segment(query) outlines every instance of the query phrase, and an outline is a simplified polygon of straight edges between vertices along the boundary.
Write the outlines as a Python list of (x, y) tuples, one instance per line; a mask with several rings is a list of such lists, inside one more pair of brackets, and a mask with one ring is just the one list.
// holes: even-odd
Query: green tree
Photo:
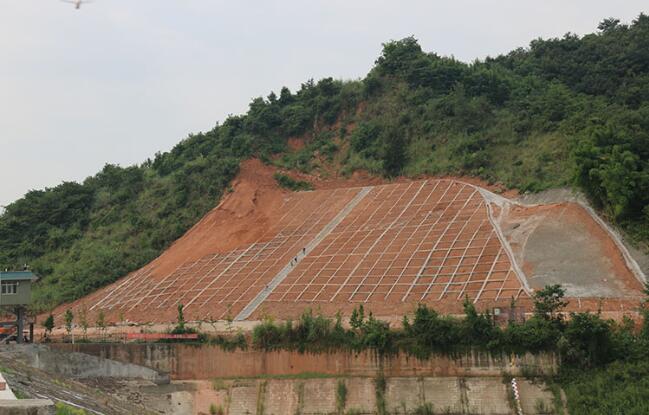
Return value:
[(375, 144), (381, 135), (382, 129), (379, 125), (374, 122), (363, 122), (353, 131), (350, 137), (350, 143), (353, 150), (366, 156), (372, 157), (376, 157), (378, 153)]
[(642, 317), (642, 323), (641, 334), (643, 338), (649, 341), (649, 281), (645, 282), (643, 291), (645, 295), (645, 298), (640, 308), (640, 313)]
[(565, 306), (569, 303), (564, 299), (565, 295), (565, 290), (558, 284), (546, 286), (542, 289), (535, 292), (533, 296), (534, 308), (534, 312), (535, 316), (545, 319), (555, 319), (559, 317), (558, 313), (560, 313)]
[(182, 334), (186, 333), (186, 324), (184, 316), (184, 308), (183, 304), (178, 304), (177, 307), (177, 322), (175, 327), (173, 331), (174, 334)]
[(68, 337), (71, 333), (73, 325), (74, 317), (74, 315), (71, 309), (67, 309), (64, 315), (65, 328), (68, 335)]
[(407, 146), (403, 131), (399, 131), (395, 128), (390, 128), (385, 131), (385, 138), (383, 162), (384, 170), (388, 176), (393, 177), (400, 175), (402, 172), (407, 160), (406, 150)]
[(78, 315), (79, 324), (82, 330), (83, 334), (83, 338), (86, 339), (87, 337), (87, 332), (89, 324), (87, 317), (87, 310), (85, 306), (85, 304), (79, 311), (79, 317)]
[(50, 313), (44, 322), (43, 325), (44, 329), (45, 327), (46, 336), (51, 335), (52, 331), (54, 327), (54, 316)]
[(416, 309), (412, 323), (404, 316), (403, 324), (405, 334), (409, 337), (413, 339), (413, 345), (412, 352), (418, 356), (424, 358), (436, 351), (444, 352), (448, 352), (462, 343), (462, 337), (459, 322), (452, 318), (445, 316), (441, 316), (434, 310), (429, 308), (423, 304), (419, 304)]
[(104, 309), (100, 309), (97, 315), (96, 321), (96, 325), (100, 332), (103, 340), (103, 339), (105, 335), (106, 325), (105, 314), (103, 310)]
[(597, 27), (600, 31), (605, 33), (614, 30), (619, 27), (620, 20), (615, 18), (607, 18), (600, 22)]
[(604, 207), (610, 214), (619, 219), (630, 218), (638, 218), (649, 203), (649, 195), (646, 191), (649, 185), (649, 138), (633, 137), (609, 124), (608, 126), (596, 128), (586, 139), (581, 140), (573, 152), (576, 160), (577, 168), (577, 181), (592, 199), (600, 206)]
[(469, 344), (481, 344), (487, 347), (491, 341), (497, 340), (497, 334), (498, 332), (493, 321), (489, 315), (478, 313), (473, 303), (466, 297), (463, 304), (465, 316), (463, 323), (463, 341)]
[(367, 321), (363, 324), (362, 331), (361, 344), (363, 348), (368, 348), (376, 350), (379, 354), (386, 354), (392, 352), (394, 347), (394, 333), (390, 330), (389, 323), (375, 318), (370, 311)]
[(360, 330), (363, 326), (365, 318), (364, 313), (364, 308), (362, 304), (360, 304), (357, 309), (356, 307), (355, 307), (352, 312), (350, 318), (350, 326), (355, 330)]
[(601, 365), (609, 362), (615, 359), (615, 354), (610, 323), (603, 320), (597, 314), (583, 313), (573, 313), (567, 323), (566, 328), (559, 342), (559, 348), (562, 354), (562, 358), (564, 362), (570, 365), (580, 367), (591, 367)]

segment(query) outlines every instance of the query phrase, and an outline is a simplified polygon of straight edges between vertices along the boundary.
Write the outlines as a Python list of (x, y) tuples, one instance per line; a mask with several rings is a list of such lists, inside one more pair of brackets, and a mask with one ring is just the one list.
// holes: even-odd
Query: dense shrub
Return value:
[(270, 319), (266, 319), (254, 328), (252, 339), (254, 347), (266, 350), (285, 349), (304, 351), (318, 351), (334, 349), (365, 350), (372, 349), (384, 354), (401, 351), (424, 359), (434, 353), (451, 354), (472, 349), (519, 353), (549, 351), (559, 353), (564, 367), (585, 369), (603, 366), (613, 361), (642, 359), (649, 354), (649, 339), (644, 338), (644, 332), (636, 330), (633, 321), (627, 319), (621, 323), (602, 319), (599, 314), (585, 313), (571, 313), (567, 319), (563, 317), (562, 311), (565, 306), (564, 291), (560, 286), (552, 285), (535, 293), (534, 301), (537, 305), (537, 312), (527, 320), (520, 322), (511, 321), (506, 327), (497, 326), (491, 314), (478, 312), (472, 302), (466, 300), (464, 306), (465, 316), (461, 318), (441, 315), (422, 303), (417, 307), (412, 318), (404, 316), (401, 328), (391, 328), (387, 323), (374, 318), (371, 311), (367, 317), (362, 304), (351, 312), (348, 328), (343, 327), (341, 314), (333, 320), (319, 314), (315, 316), (311, 310), (306, 310), (295, 324), (289, 321), (278, 325)]
[(239, 332), (232, 336), (219, 335), (212, 337), (206, 337), (206, 341), (211, 344), (219, 345), (224, 351), (246, 350), (248, 347), (248, 343), (246, 338), (243, 332)]
[(587, 370), (568, 370), (564, 369), (559, 382), (567, 395), (568, 411), (572, 415), (649, 414), (649, 363), (646, 359), (629, 362), (617, 361), (605, 366)]
[(630, 360), (639, 359), (648, 354), (649, 339), (645, 339), (642, 330), (637, 331), (631, 319), (620, 323), (602, 319), (599, 314), (585, 313), (571, 313), (569, 317), (563, 317), (562, 311), (565, 306), (564, 291), (560, 286), (553, 285), (537, 291), (533, 297), (538, 311), (527, 320), (518, 322), (514, 321), (503, 327), (496, 324), (492, 315), (478, 312), (471, 300), (464, 300), (464, 317), (443, 316), (424, 304), (418, 305), (412, 317), (404, 316), (401, 328), (393, 328), (387, 323), (376, 318), (361, 305), (354, 309), (350, 315), (348, 328), (343, 327), (341, 314), (332, 319), (307, 309), (296, 322), (275, 323), (272, 319), (266, 318), (252, 330), (252, 343), (255, 348), (266, 350), (283, 349), (314, 352), (328, 350), (374, 350), (381, 354), (390, 354), (400, 351), (421, 358), (426, 358), (435, 353), (452, 354), (477, 349), (496, 352), (517, 353), (558, 352), (565, 367), (587, 369), (601, 366), (617, 360)]
[(295, 191), (308, 190), (312, 190), (313, 186), (308, 182), (294, 179), (284, 174), (279, 173), (275, 173), (274, 176), (275, 179), (280, 186), (287, 189)]

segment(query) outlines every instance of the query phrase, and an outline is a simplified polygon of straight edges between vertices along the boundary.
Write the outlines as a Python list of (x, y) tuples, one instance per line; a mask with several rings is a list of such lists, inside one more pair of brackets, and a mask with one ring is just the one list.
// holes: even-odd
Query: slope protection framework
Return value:
[(346, 311), (360, 303), (380, 314), (410, 310), (415, 303), (458, 302), (467, 296), (476, 302), (506, 300), (526, 292), (489, 218), (485, 200), (474, 186), (450, 180), (429, 180), (425, 181), (360, 188), (328, 190), (292, 194), (285, 201), (271, 227), (256, 242), (229, 252), (209, 255), (184, 263), (163, 277), (154, 278), (155, 266), (148, 266), (124, 279), (96, 298), (89, 310), (121, 311), (130, 315), (152, 317), (174, 312), (177, 304), (184, 304), (187, 316), (219, 318), (231, 316), (241, 320), (264, 311), (286, 318), (309, 306)]
[[(418, 302), (427, 304), (442, 312), (460, 312), (465, 297), (483, 308), (509, 305), (513, 298), (529, 309), (531, 292), (549, 283), (560, 283), (568, 287), (568, 295), (579, 299), (574, 308), (593, 303), (613, 311), (639, 300), (644, 277), (621, 244), (617, 244), (612, 233), (583, 207), (573, 204), (534, 206), (520, 205), (477, 186), (452, 179), (431, 179), (401, 183), (281, 194), (281, 199), (255, 189), (237, 203), (226, 200), (155, 261), (75, 304), (96, 313), (102, 309), (113, 321), (119, 317), (138, 322), (167, 322), (175, 320), (177, 304), (184, 304), (186, 318), (199, 320), (214, 319), (256, 320), (268, 315), (280, 318), (295, 318), (307, 307), (332, 315), (338, 311), (348, 313), (360, 303), (379, 316), (398, 316), (412, 311)], [(235, 193), (249, 189), (250, 183), (244, 179), (237, 183)], [(213, 219), (232, 207), (234, 216)], [(274, 185), (253, 179), (259, 188)], [(570, 218), (566, 211), (584, 213)], [(218, 235), (229, 235), (224, 243)]]

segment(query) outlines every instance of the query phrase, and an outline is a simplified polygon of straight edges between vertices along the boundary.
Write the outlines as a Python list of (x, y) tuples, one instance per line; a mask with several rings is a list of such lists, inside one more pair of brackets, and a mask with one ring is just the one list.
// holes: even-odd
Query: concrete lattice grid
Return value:
[(483, 296), (491, 299), (517, 297), (522, 288), (487, 216), (485, 201), (474, 187), (458, 182), (437, 180), (375, 187), (366, 199), (276, 288), (266, 301), (285, 302), (353, 302), (357, 303), (432, 302), (448, 299), (455, 301), (467, 295), (476, 302)]
[(361, 303), (381, 315), (419, 302), (432, 304), (459, 303), (466, 296), (475, 302), (497, 302), (525, 296), (524, 277), (518, 273), (503, 242), (489, 216), (489, 203), (475, 186), (452, 180), (428, 180), (361, 188), (353, 188), (295, 193), (285, 200), (283, 210), (270, 222), (274, 224), (257, 242), (229, 252), (212, 254), (183, 264), (167, 275), (156, 277), (154, 265), (147, 266), (100, 292), (93, 299), (91, 309), (124, 312), (154, 320), (183, 303), (189, 316), (220, 318), (228, 316), (244, 319), (255, 317), (263, 310), (280, 317), (298, 314), (304, 307), (313, 306), (326, 310), (343, 309)]
[(276, 224), (266, 231), (259, 241), (244, 248), (226, 253), (208, 255), (196, 261), (185, 263), (172, 272), (160, 278), (151, 278), (153, 269), (148, 267), (130, 275), (96, 297), (90, 310), (100, 309), (150, 313), (173, 308), (181, 302), (188, 310), (209, 305), (210, 316), (223, 317), (228, 313), (242, 308), (315, 236), (359, 190), (347, 188), (329, 191), (297, 193), (286, 199), (280, 213), (269, 222)]

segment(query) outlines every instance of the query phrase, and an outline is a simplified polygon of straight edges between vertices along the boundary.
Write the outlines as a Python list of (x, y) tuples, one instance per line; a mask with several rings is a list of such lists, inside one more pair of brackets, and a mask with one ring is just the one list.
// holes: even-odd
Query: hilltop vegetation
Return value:
[[(14, 268), (27, 262), (43, 277), (36, 291), (36, 307), (42, 309), (82, 296), (151, 261), (217, 203), (242, 160), (254, 156), (282, 167), (324, 175), (333, 168), (349, 174), (358, 169), (385, 176), (431, 174), (470, 174), (528, 192), (573, 184), (579, 187), (605, 215), (641, 243), (649, 242), (649, 47), (649, 16), (641, 15), (627, 26), (614, 19), (603, 20), (596, 33), (581, 37), (571, 34), (556, 39), (534, 40), (529, 47), (469, 64), (422, 51), (414, 37), (388, 42), (365, 79), (345, 82), (329, 78), (304, 83), (295, 94), (285, 88), (264, 98), (253, 99), (246, 115), (232, 116), (208, 132), (190, 136), (169, 151), (139, 165), (124, 168), (110, 164), (82, 183), (64, 183), (52, 189), (33, 191), (7, 207), (0, 219), (0, 267)], [(291, 152), (286, 142), (293, 137), (305, 139), (305, 147)]]

